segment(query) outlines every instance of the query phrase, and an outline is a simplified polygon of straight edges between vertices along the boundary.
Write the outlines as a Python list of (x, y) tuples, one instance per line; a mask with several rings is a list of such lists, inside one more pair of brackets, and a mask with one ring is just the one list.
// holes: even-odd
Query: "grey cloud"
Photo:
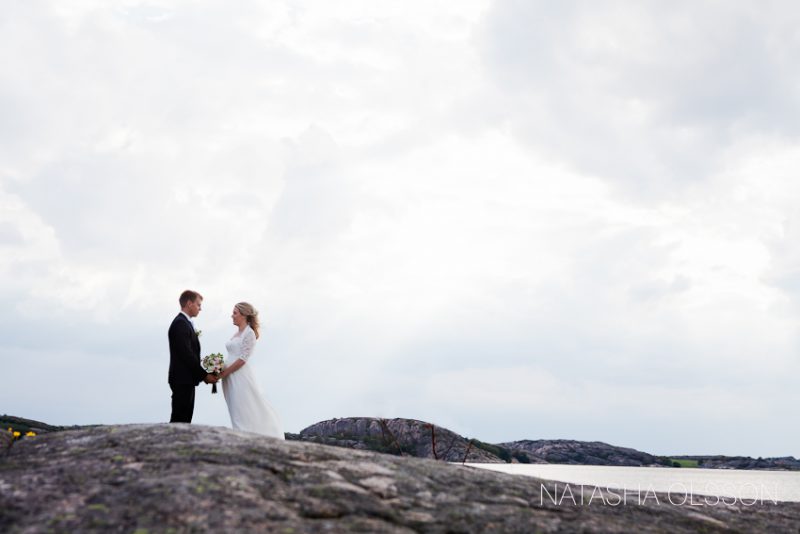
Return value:
[(794, 314), (800, 314), (800, 251), (796, 245), (800, 239), (800, 218), (793, 214), (784, 219), (779, 235), (767, 240), (767, 245), (770, 252), (770, 266), (764, 277), (764, 282), (782, 292), (786, 298), (787, 305), (792, 309)]
[(0, 222), (0, 246), (10, 246), (19, 245), (24, 243), (24, 237), (17, 226), (9, 222)]
[(317, 126), (311, 126), (295, 141), (288, 141), (287, 169), (284, 176), (284, 190), (273, 209), (270, 220), (270, 230), (282, 238), (303, 238), (319, 239), (334, 237), (347, 228), (352, 218), (352, 196), (348, 182), (344, 177), (336, 142), (328, 132)]
[(178, 228), (167, 228), (164, 224), (172, 199), (172, 189), (163, 187), (160, 176), (140, 166), (134, 158), (88, 152), (57, 159), (47, 166), (37, 175), (25, 181), (9, 184), (8, 190), (18, 196), (56, 231), (56, 236), (68, 257), (99, 258), (136, 258), (142, 251), (151, 247), (180, 254), (182, 240)]
[(634, 298), (644, 301), (655, 301), (662, 298), (689, 290), (692, 284), (690, 278), (679, 274), (670, 280), (653, 280), (639, 284), (632, 288), (630, 292)]
[(482, 51), (487, 72), (496, 84), (499, 100), (504, 100), (505, 118), (519, 135), (561, 159), (631, 190), (646, 194), (670, 194), (673, 186), (704, 179), (736, 137), (757, 132), (794, 136), (798, 134), (798, 98), (795, 90), (799, 77), (794, 58), (800, 56), (800, 44), (791, 31), (800, 14), (790, 3), (748, 3), (674, 2), (669, 4), (616, 2), (524, 2), (507, 0), (494, 3), (481, 33)]

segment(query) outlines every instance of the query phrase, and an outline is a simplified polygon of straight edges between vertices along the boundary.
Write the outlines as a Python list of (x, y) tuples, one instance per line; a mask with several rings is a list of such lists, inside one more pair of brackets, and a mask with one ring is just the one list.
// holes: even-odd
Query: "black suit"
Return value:
[(207, 375), (200, 362), (200, 342), (191, 322), (184, 314), (179, 313), (173, 321), (168, 332), (170, 355), (170, 362), (168, 379), (172, 393), (172, 410), (170, 422), (182, 422), (191, 423), (194, 408), (195, 388)]

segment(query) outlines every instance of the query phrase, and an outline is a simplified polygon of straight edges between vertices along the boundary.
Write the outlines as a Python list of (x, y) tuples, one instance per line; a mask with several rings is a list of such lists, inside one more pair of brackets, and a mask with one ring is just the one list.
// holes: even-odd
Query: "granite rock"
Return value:
[(0, 457), (0, 529), (3, 533), (108, 531), (129, 532), (203, 531), (213, 529), (223, 532), (431, 532), (649, 532), (654, 533), (779, 532), (796, 531), (800, 520), (800, 503), (681, 506), (670, 504), (666, 497), (642, 503), (611, 506), (600, 500), (580, 505), (580, 498), (599, 490), (576, 488), (577, 504), (543, 498), (543, 492), (558, 495), (555, 482), (498, 473), (445, 462), (342, 448), (307, 442), (282, 441), (223, 428), (180, 424), (101, 426), (46, 434), (14, 443), (6, 455)]
[(660, 465), (658, 457), (634, 449), (610, 445), (599, 441), (590, 442), (571, 440), (522, 440), (498, 444), (513, 451), (523, 451), (533, 462), (563, 464), (590, 465), (641, 466), (651, 466)]
[(303, 429), (295, 439), (364, 450), (370, 450), (398, 455), (437, 459), (452, 462), (501, 463), (505, 461), (496, 454), (482, 447), (496, 448), (496, 447), (463, 437), (448, 429), (423, 421), (402, 418), (386, 419), (367, 417), (350, 417), (323, 421)]

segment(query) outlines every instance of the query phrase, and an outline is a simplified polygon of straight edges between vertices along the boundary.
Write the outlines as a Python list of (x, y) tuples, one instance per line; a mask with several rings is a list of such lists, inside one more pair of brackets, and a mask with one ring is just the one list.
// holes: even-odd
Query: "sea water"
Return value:
[(673, 503), (690, 504), (697, 502), (709, 504), (719, 504), (739, 502), (748, 505), (785, 501), (800, 502), (800, 471), (735, 470), (725, 469), (595, 466), (547, 464), (489, 464), (469, 463), (468, 466), (493, 470), (511, 474), (530, 476), (562, 483), (561, 487), (555, 486), (562, 494), (553, 496), (552, 492), (541, 491), (543, 499), (558, 500), (566, 491), (577, 496), (582, 485), (614, 490), (616, 494), (629, 495), (631, 500), (641, 502), (643, 497), (652, 499), (656, 492), (668, 495)]

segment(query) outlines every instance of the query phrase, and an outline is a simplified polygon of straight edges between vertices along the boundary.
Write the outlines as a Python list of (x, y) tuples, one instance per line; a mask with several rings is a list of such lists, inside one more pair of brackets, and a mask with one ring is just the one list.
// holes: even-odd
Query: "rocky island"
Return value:
[(327, 420), (311, 425), (297, 434), (287, 434), (288, 439), (314, 442), (343, 447), (375, 451), (404, 456), (438, 459), (452, 462), (495, 463), (508, 462), (589, 465), (669, 467), (686, 467), (748, 469), (800, 470), (800, 462), (793, 457), (765, 458), (714, 456), (658, 456), (630, 448), (617, 446), (597, 441), (592, 442), (560, 439), (538, 440), (522, 440), (493, 444), (462, 436), (453, 431), (428, 422), (404, 418), (384, 419), (368, 417), (349, 417)]
[(298, 434), (287, 434), (288, 439), (320, 443), (342, 447), (359, 449), (420, 458), (428, 458), (453, 462), (490, 463), (499, 463), (511, 460), (510, 452), (474, 439), (470, 440), (450, 430), (431, 423), (412, 419), (397, 418), (393, 419), (385, 419), (366, 417), (350, 417), (323, 421), (305, 428)]
[(300, 441), (280, 441), (224, 428), (177, 424), (99, 426), (52, 432), (14, 441), (6, 436), (0, 446), (0, 531), (5, 532), (49, 532), (107, 531), (132, 532), (200, 531), (339, 532), (648, 532), (655, 533), (778, 532), (795, 531), (800, 521), (800, 503), (760, 504), (674, 505), (666, 497), (612, 506), (608, 490), (580, 486), (570, 499), (553, 502), (548, 495), (558, 495), (558, 483), (482, 470), (444, 462)]
[[(302, 430), (298, 434), (286, 433), (287, 440), (312, 442), (340, 447), (379, 452), (395, 455), (467, 463), (522, 463), (662, 467), (692, 467), (722, 469), (800, 470), (800, 461), (792, 456), (773, 458), (736, 457), (717, 455), (691, 456), (682, 455), (658, 456), (637, 450), (596, 441), (590, 442), (564, 439), (524, 440), (494, 444), (462, 436), (453, 431), (425, 421), (403, 418), (346, 417), (318, 422)], [(38, 434), (83, 428), (79, 426), (59, 426), (3, 414), (0, 418), (0, 428), (12, 428), (23, 433), (32, 431)]]

